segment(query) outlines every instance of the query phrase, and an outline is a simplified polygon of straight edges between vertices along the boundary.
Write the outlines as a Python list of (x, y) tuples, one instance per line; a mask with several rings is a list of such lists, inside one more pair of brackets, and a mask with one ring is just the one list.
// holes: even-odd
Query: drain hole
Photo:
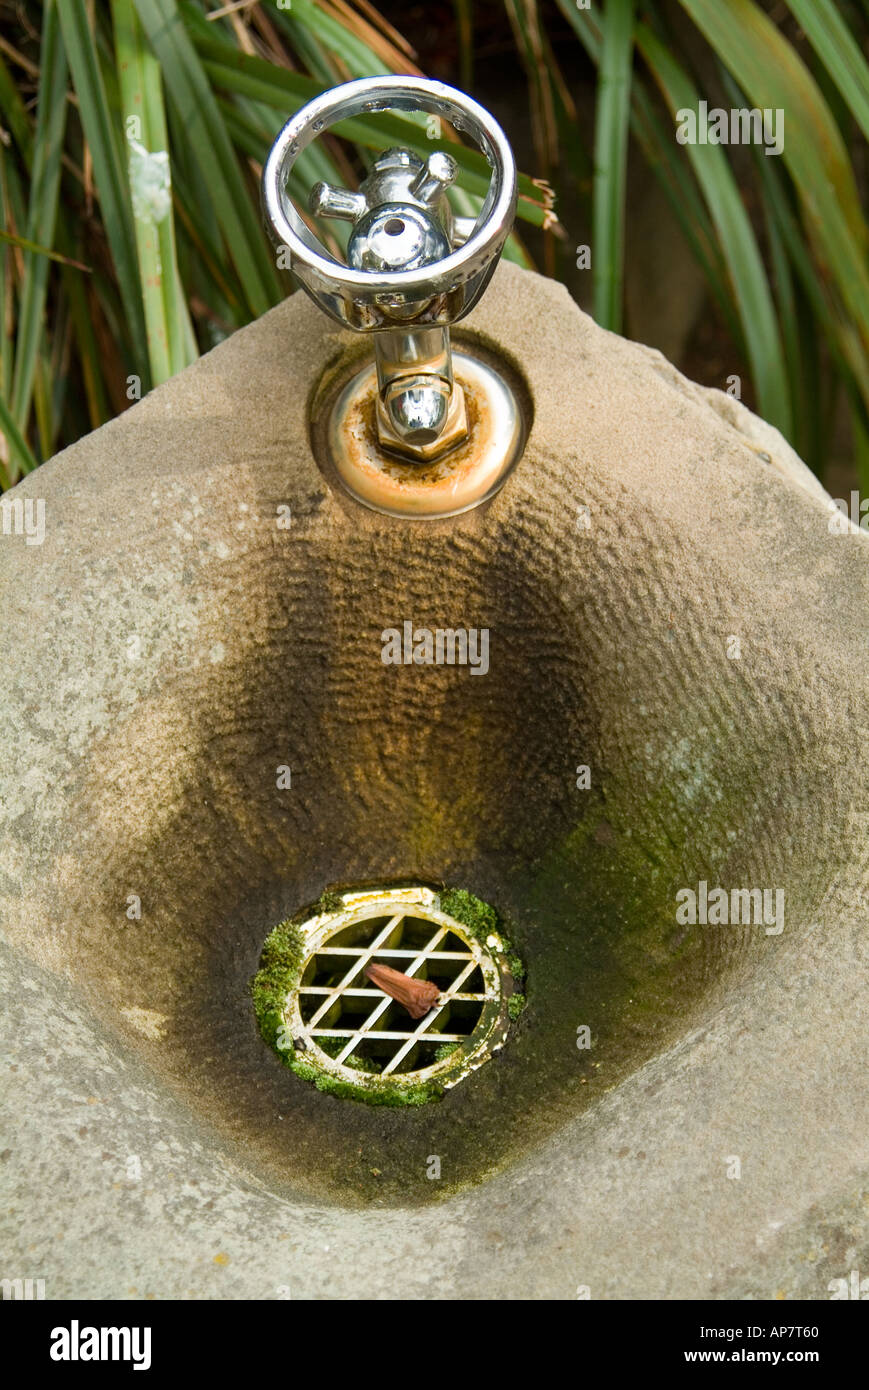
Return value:
[[(441, 911), (439, 896), (426, 888), (347, 892), (301, 924), (285, 923), (268, 938), (254, 986), (260, 1016), (275, 1049), (296, 1072), (325, 1090), (385, 1104), (419, 1104), (455, 1084), (503, 1045), (515, 1012), (515, 981), (524, 973), (513, 949), (496, 928), (494, 911), (482, 904), (484, 929)], [(459, 905), (478, 902), (457, 890), (452, 895)]]
[[(407, 912), (354, 922), (329, 934), (307, 962), (299, 988), (299, 1013), (309, 1039), (326, 1056), (352, 1069), (380, 1074), (402, 1074), (435, 1064), (436, 1054), (448, 1044), (460, 1045), (473, 1034), (490, 994), (487, 990), (479, 960), (480, 948), (443, 924)], [(369, 964), (383, 964), (437, 987), (440, 999), (421, 1023), (370, 981), (363, 972)]]

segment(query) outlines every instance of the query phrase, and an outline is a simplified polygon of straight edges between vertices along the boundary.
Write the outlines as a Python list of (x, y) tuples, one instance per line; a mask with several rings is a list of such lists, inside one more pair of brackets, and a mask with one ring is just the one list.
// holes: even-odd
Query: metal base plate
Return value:
[(469, 434), (456, 448), (434, 461), (413, 462), (388, 455), (379, 444), (376, 427), (377, 379), (373, 361), (351, 378), (336, 399), (329, 419), (326, 439), (329, 458), (345, 488), (356, 500), (379, 512), (395, 516), (434, 519), (451, 516), (475, 508), (499, 490), (524, 450), (526, 426), (521, 407), (511, 387), (493, 367), (462, 350), (453, 350), (453, 374), (464, 390)]

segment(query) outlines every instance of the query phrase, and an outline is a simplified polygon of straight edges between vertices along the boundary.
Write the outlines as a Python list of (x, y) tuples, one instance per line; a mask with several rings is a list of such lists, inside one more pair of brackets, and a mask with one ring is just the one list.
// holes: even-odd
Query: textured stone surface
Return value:
[[(466, 327), (523, 372), (535, 413), (526, 456), (504, 490), (485, 509), (440, 523), (401, 523), (366, 512), (327, 484), (310, 451), (306, 416), (321, 374), (360, 348), (297, 295), (114, 422), (52, 460), (15, 491), (47, 500), (45, 544), (0, 538), (4, 662), (0, 674), (0, 907), (4, 938), (3, 1275), (46, 1278), (47, 1295), (260, 1296), (573, 1296), (582, 1284), (596, 1297), (827, 1297), (827, 1280), (868, 1266), (865, 922), (866, 536), (830, 534), (825, 494), (775, 433), (730, 399), (688, 384), (657, 354), (599, 331), (556, 285), (504, 265)], [(529, 1006), (516, 1043), (437, 1106), (388, 1116), (321, 1095), (283, 1070), (257, 1037), (245, 988), (268, 927), (331, 884), (406, 876), (465, 885), (502, 907), (529, 966)], [(380, 632), (403, 622), (490, 628), (490, 672), (382, 666)], [(699, 881), (786, 890), (785, 929), (677, 927), (675, 892)], [(592, 1026), (592, 1052), (574, 1047), (580, 1023)], [(576, 765), (591, 766), (592, 789), (575, 788)], [(276, 789), (278, 765), (292, 765), (292, 789)], [(425, 1178), (430, 1154), (442, 1157), (441, 1182)], [(126, 918), (128, 895), (141, 897), (141, 922)], [(742, 1179), (726, 1178), (728, 1156), (740, 1156)]]

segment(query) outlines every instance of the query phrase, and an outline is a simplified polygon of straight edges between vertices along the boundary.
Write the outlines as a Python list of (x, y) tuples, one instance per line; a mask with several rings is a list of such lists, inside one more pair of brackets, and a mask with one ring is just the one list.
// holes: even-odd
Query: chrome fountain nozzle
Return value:
[[(378, 380), (377, 427), (384, 449), (426, 462), (455, 447), (468, 433), (462, 389), (454, 377), (448, 326), (468, 312), (487, 285), (512, 224), (516, 202), (516, 171), (511, 149), (499, 125), (477, 102), (442, 83), (409, 77), (376, 77), (346, 83), (313, 100), (286, 123), (271, 151), (263, 173), (263, 201), (272, 236), (289, 254), (290, 267), (308, 293), (331, 316), (352, 329), (374, 332)], [(352, 222), (345, 266), (326, 253), (290, 200), (286, 184), (295, 160), (310, 141), (341, 119), (386, 108), (427, 111), (469, 132), (493, 166), (491, 184), (476, 222), (455, 218), (447, 196), (458, 170), (452, 155), (437, 149), (424, 158), (410, 149), (390, 148), (379, 154), (358, 192), (319, 182), (311, 190), (309, 203), (312, 213)]]

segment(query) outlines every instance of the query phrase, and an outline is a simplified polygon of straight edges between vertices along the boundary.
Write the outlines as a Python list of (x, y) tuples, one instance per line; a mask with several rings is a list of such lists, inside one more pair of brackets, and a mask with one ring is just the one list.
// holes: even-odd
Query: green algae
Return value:
[(318, 1091), (343, 1099), (361, 1101), (370, 1106), (405, 1107), (414, 1107), (426, 1104), (443, 1096), (443, 1089), (431, 1082), (414, 1086), (399, 1086), (377, 1079), (364, 1085), (358, 1085), (340, 1078), (334, 1077), (305, 1060), (304, 1055), (289, 1048), (280, 1055), (293, 1072), (302, 1079), (313, 1083)]
[(511, 1020), (515, 1022), (524, 1010), (527, 1002), (525, 995), (515, 991), (509, 998), (507, 1002), (508, 1013)]
[(261, 1032), (268, 1045), (283, 1059), (284, 1052), (280, 1046), (284, 1022), (284, 1007), (288, 993), (297, 986), (305, 954), (305, 940), (298, 924), (292, 920), (286, 920), (275, 926), (264, 941), (258, 970), (249, 984), (255, 1015)]
[[(262, 1036), (279, 1060), (301, 1079), (314, 1084), (319, 1091), (343, 1099), (351, 1099), (375, 1106), (416, 1107), (444, 1098), (445, 1086), (435, 1079), (409, 1085), (398, 1077), (380, 1078), (376, 1062), (351, 1055), (341, 1064), (365, 1074), (358, 1084), (325, 1072), (288, 1038), (285, 1013), (288, 996), (298, 987), (306, 955), (306, 943), (301, 924), (312, 916), (341, 911), (345, 904), (339, 894), (326, 890), (312, 907), (302, 910), (273, 928), (264, 942), (258, 970), (249, 983), (256, 1018)], [(504, 933), (497, 910), (464, 889), (446, 889), (439, 896), (440, 909), (464, 926), (472, 937), (488, 948), (494, 934), (514, 984), (526, 975), (521, 959)], [(507, 1012), (512, 1023), (516, 1021), (525, 1007), (525, 996), (514, 991), (507, 1000)], [(341, 1039), (323, 1038), (316, 1046), (328, 1056), (337, 1057), (344, 1046)], [(441, 1062), (460, 1049), (460, 1043), (444, 1043), (435, 1051), (435, 1061)]]
[(464, 889), (446, 889), (439, 894), (440, 909), (459, 922), (481, 945), (487, 946), (489, 936), (496, 935), (499, 939), (509, 971), (516, 983), (525, 977), (525, 969), (521, 958), (505, 931), (502, 920), (495, 908)]
[(498, 931), (499, 925), (498, 915), (494, 908), (464, 889), (448, 889), (439, 894), (441, 910), (461, 923), (479, 941), (484, 943), (488, 935)]
[[(249, 983), (256, 1019), (263, 1038), (281, 1062), (302, 1080), (313, 1082), (319, 1091), (344, 1099), (363, 1101), (367, 1104), (397, 1107), (422, 1105), (442, 1097), (443, 1087), (432, 1081), (408, 1086), (380, 1078), (358, 1058), (347, 1059), (347, 1065), (365, 1072), (368, 1079), (359, 1085), (331, 1075), (313, 1064), (288, 1039), (284, 1012), (288, 995), (298, 986), (306, 952), (306, 943), (299, 921), (324, 912), (340, 910), (343, 906), (342, 898), (326, 891), (314, 906), (275, 926), (264, 941), (258, 970)], [(324, 1038), (323, 1052), (330, 1053), (329, 1040)]]
[(524, 963), (505, 931), (501, 917), (494, 907), (464, 889), (446, 889), (439, 896), (441, 910), (462, 924), (480, 944), (487, 946), (493, 935), (498, 938), (506, 965), (513, 982), (514, 989), (507, 999), (507, 1008), (510, 1021), (515, 1023), (523, 1012), (527, 1002), (525, 994), (518, 990), (526, 974)]

